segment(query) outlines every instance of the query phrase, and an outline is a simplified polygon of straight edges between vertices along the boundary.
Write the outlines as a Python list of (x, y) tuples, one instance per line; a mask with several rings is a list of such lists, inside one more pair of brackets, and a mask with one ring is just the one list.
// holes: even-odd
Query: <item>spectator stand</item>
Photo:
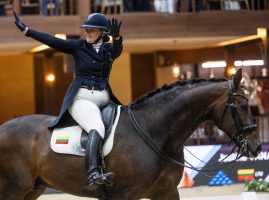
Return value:
[(106, 14), (119, 14), (123, 13), (123, 0), (90, 0), (90, 12), (98, 12)]
[(0, 0), (0, 16), (3, 16), (12, 14), (13, 6), (13, 0)]
[(57, 0), (41, 0), (41, 4), (42, 14), (44, 16), (56, 15), (60, 15), (60, 10), (62, 2), (63, 1)]
[(20, 6), (21, 12), (19, 13), (26, 15), (33, 15), (40, 14), (40, 4), (39, 0), (20, 0)]

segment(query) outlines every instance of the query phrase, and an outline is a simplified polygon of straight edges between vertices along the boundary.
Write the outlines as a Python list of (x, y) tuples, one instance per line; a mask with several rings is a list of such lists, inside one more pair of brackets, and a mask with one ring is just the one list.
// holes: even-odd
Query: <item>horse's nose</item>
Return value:
[(251, 157), (256, 157), (261, 150), (261, 143), (257, 141), (249, 140), (247, 140), (247, 144), (249, 153), (250, 153)]

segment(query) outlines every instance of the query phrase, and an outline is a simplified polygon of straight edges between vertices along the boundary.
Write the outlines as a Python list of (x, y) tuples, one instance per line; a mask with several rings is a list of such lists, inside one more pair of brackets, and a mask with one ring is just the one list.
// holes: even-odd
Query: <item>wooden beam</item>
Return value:
[(269, 57), (269, 31), (268, 31), (269, 29), (263, 28), (258, 28), (257, 31), (257, 35), (259, 35), (262, 41), (261, 44), (262, 42), (262, 51), (261, 49), (262, 58), (264, 61), (264, 65), (267, 69), (267, 73), (269, 70), (269, 59), (268, 61)]
[(269, 71), (269, 31), (268, 31), (269, 29), (268, 28), (266, 32), (267, 32), (266, 36), (264, 40), (264, 64), (267, 68), (267, 74)]
[(79, 16), (83, 19), (87, 16), (88, 16), (91, 11), (90, 8), (90, 1), (88, 0), (84, 1), (86, 0), (78, 0), (77, 2), (78, 4), (77, 9), (78, 7), (78, 12), (77, 12)]
[(224, 48), (225, 52), (224, 55), (226, 63), (227, 63), (227, 65), (224, 76), (229, 77), (230, 77), (231, 74), (230, 71), (233, 67), (234, 69), (234, 61), (236, 60), (235, 57), (235, 47), (233, 46), (227, 46)]

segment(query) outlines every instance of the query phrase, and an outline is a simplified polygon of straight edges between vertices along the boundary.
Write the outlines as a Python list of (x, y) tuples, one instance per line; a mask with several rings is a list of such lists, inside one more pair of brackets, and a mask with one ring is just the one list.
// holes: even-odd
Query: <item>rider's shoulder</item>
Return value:
[(83, 45), (85, 42), (85, 40), (81, 39), (68, 39), (69, 42), (78, 47)]

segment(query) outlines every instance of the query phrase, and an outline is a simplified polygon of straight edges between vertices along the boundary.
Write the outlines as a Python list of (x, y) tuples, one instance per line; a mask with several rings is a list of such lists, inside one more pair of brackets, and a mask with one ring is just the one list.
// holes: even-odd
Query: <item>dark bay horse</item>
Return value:
[[(185, 142), (200, 123), (205, 120), (211, 120), (233, 140), (240, 149), (242, 154), (249, 156), (257, 156), (260, 146), (258, 135), (255, 129), (247, 100), (240, 85), (243, 71), (239, 70), (231, 81), (214, 79), (204, 80), (197, 80), (177, 82), (152, 92), (135, 102), (129, 107), (124, 107), (116, 131), (114, 145), (111, 153), (105, 158), (108, 170), (116, 173), (114, 185), (107, 188), (108, 200), (134, 200), (144, 198), (155, 200), (179, 200), (177, 186), (182, 177), (183, 166), (176, 165), (160, 156), (156, 151), (139, 136), (138, 131), (134, 126), (128, 113), (132, 115), (148, 138), (162, 151), (170, 157), (184, 163), (183, 146)], [(44, 191), (48, 187), (54, 188), (70, 194), (102, 199), (96, 189), (89, 191), (84, 189), (86, 177), (83, 157), (53, 153), (50, 147), (51, 132), (46, 128), (56, 117), (41, 115), (33, 115), (18, 118), (8, 121), (0, 127), (0, 200), (30, 200), (37, 199)]]

